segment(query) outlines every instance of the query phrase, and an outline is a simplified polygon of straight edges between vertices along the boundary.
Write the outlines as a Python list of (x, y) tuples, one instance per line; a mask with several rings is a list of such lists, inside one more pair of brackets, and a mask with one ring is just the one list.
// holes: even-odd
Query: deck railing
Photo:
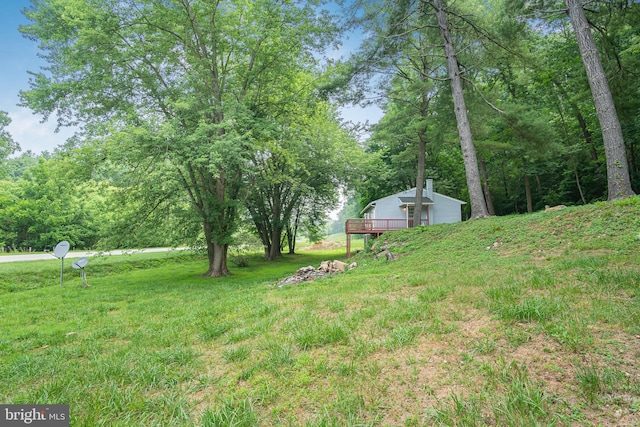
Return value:
[[(355, 234), (382, 233), (386, 231), (396, 230), (413, 227), (413, 219), (369, 219), (357, 218), (355, 219), (347, 219), (345, 226), (345, 230), (347, 234)], [(428, 219), (423, 219), (420, 225), (427, 225)]]

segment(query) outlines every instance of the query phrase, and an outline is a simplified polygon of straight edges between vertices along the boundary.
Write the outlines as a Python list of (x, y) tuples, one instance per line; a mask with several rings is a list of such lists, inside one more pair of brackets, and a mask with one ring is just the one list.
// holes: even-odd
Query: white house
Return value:
[[(405, 220), (405, 227), (399, 228), (406, 228), (412, 225), (412, 220), (415, 207), (415, 202), (416, 188), (414, 188), (385, 197), (371, 202), (360, 212), (364, 219), (384, 219)], [(433, 191), (433, 179), (427, 179), (422, 198), (422, 225), (431, 225), (435, 224), (460, 222), (462, 219), (462, 211), (461, 206), (467, 203), (466, 202), (449, 197)]]
[[(350, 240), (351, 234), (369, 234), (377, 236), (387, 231), (413, 227), (413, 217), (416, 201), (416, 187), (370, 202), (361, 212), (362, 218), (347, 220), (345, 229), (347, 234), (347, 254), (350, 255)], [(422, 198), (422, 214), (421, 225), (429, 225), (458, 222), (462, 221), (462, 206), (465, 202), (433, 191), (433, 179), (427, 179)]]

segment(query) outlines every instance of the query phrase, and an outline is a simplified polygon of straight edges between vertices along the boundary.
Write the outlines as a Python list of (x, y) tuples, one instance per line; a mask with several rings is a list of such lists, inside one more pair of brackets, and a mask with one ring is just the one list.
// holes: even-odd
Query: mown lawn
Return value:
[(383, 245), (400, 257), (393, 262), (364, 253), (354, 258), (359, 266), (345, 274), (298, 286), (278, 287), (271, 285), (301, 267), (344, 257), (344, 251), (306, 252), (270, 263), (252, 257), (249, 268), (234, 268), (231, 278), (204, 279), (197, 276), (207, 268), (202, 257), (186, 254), (150, 255), (134, 258), (97, 260), (86, 268), (91, 288), (81, 288), (78, 272), (68, 271), (63, 288), (59, 287), (55, 260), (44, 264), (0, 266), (0, 403), (69, 403), (73, 425), (206, 425), (211, 426), (296, 425), (418, 425), (637, 425), (640, 421), (640, 204), (640, 197), (621, 202), (403, 231), (384, 235), (373, 251)]

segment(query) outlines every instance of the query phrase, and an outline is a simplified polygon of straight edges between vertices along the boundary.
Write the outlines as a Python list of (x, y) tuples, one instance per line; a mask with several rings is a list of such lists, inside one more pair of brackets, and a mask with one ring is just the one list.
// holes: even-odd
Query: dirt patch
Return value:
[(306, 250), (326, 250), (337, 249), (343, 247), (344, 245), (338, 242), (332, 241), (323, 241), (315, 243), (307, 248), (304, 249)]

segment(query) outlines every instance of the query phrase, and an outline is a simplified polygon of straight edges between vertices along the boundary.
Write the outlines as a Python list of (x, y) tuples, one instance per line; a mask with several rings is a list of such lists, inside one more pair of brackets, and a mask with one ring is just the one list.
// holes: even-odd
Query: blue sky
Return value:
[[(69, 129), (62, 129), (56, 134), (55, 129), (56, 125), (55, 118), (50, 118), (47, 122), (41, 123), (43, 117), (33, 114), (30, 109), (18, 107), (20, 90), (29, 90), (29, 78), (28, 71), (38, 71), (43, 64), (42, 60), (38, 58), (37, 43), (24, 38), (18, 30), (19, 26), (29, 23), (21, 11), (30, 6), (30, 0), (0, 0), (0, 110), (7, 112), (12, 121), (8, 129), (14, 140), (19, 143), (23, 152), (30, 150), (37, 154), (43, 151), (52, 151), (59, 145), (63, 144), (74, 132)], [(364, 122), (368, 120), (373, 123), (377, 122), (381, 115), (379, 108), (369, 108), (365, 109), (357, 107), (346, 107), (341, 110), (343, 118), (356, 122)]]
[(30, 150), (37, 154), (43, 151), (51, 151), (73, 134), (69, 129), (64, 129), (55, 134), (55, 120), (50, 120), (45, 123), (41, 123), (42, 117), (33, 114), (29, 109), (18, 107), (20, 90), (28, 90), (29, 71), (37, 71), (42, 64), (37, 55), (37, 44), (23, 37), (18, 30), (18, 26), (28, 23), (20, 11), (30, 5), (30, 0), (0, 0), (0, 110), (8, 112), (12, 121), (8, 129), (14, 140), (20, 144), (22, 151)]

